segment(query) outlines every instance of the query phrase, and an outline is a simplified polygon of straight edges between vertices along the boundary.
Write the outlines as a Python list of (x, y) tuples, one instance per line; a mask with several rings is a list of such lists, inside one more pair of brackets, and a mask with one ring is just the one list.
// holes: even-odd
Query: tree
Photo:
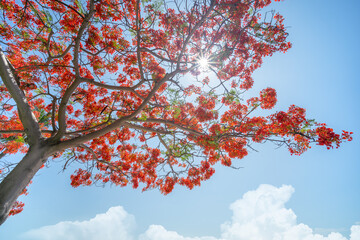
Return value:
[[(190, 189), (211, 177), (216, 163), (232, 167), (232, 160), (245, 157), (254, 143), (270, 142), (288, 147), (291, 154), (302, 154), (313, 143), (331, 148), (346, 140), (351, 140), (351, 132), (336, 133), (325, 125), (306, 118), (304, 109), (293, 105), (286, 111), (279, 111), (266, 116), (262, 114), (254, 117), (255, 109), (272, 109), (276, 103), (276, 91), (270, 87), (262, 90), (259, 96), (244, 100), (246, 91), (252, 87), (253, 81), (251, 75), (261, 65), (263, 57), (279, 52), (285, 52), (291, 47), (281, 15), (273, 11), (261, 13), (262, 9), (270, 4), (272, 0), (216, 0), (170, 1), (71, 0), (67, 1), (53, 0), (2, 0), (0, 4), (1, 18), (0, 33), (3, 38), (0, 42), (0, 74), (2, 82), (0, 89), (0, 141), (1, 173), (0, 196), (0, 223), (4, 222), (8, 216), (20, 212), (24, 204), (16, 201), (19, 195), (24, 193), (35, 173), (52, 159), (63, 158), (65, 170), (72, 162), (82, 166), (71, 177), (73, 187), (109, 182), (121, 186), (131, 185), (136, 189), (141, 183), (143, 190), (158, 188), (165, 194), (170, 193), (176, 184), (184, 185)], [(6, 156), (17, 153), (26, 154), (18, 163), (6, 160)]]

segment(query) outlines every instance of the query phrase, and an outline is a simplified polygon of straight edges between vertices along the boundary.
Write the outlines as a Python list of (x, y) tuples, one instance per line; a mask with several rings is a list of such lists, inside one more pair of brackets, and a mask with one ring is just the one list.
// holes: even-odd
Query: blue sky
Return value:
[[(286, 110), (291, 103), (306, 108), (308, 117), (326, 123), (337, 131), (345, 130), (354, 131), (354, 141), (342, 145), (340, 149), (327, 150), (322, 147), (316, 146), (301, 156), (291, 156), (286, 149), (278, 149), (269, 143), (256, 146), (257, 152), (252, 152), (245, 158), (234, 163), (244, 168), (237, 170), (218, 166), (215, 176), (192, 191), (179, 187), (166, 197), (155, 190), (143, 193), (139, 190), (129, 188), (105, 187), (84, 187), (75, 189), (70, 186), (69, 176), (72, 171), (61, 172), (61, 164), (52, 162), (51, 167), (39, 172), (29, 190), (29, 195), (21, 199), (26, 203), (24, 212), (8, 219), (0, 228), (0, 239), (58, 239), (56, 233), (60, 226), (67, 226), (67, 236), (75, 236), (80, 240), (89, 238), (79, 236), (76, 229), (86, 229), (90, 226), (100, 226), (98, 220), (108, 221), (114, 224), (114, 230), (107, 230), (108, 234), (123, 233), (123, 238), (115, 238), (109, 235), (108, 239), (151, 239), (165, 237), (175, 240), (193, 240), (195, 236), (202, 237), (196, 240), (231, 239), (243, 239), (236, 233), (245, 226), (241, 220), (255, 223), (245, 229), (273, 228), (271, 232), (259, 233), (266, 240), (270, 240), (276, 233), (281, 235), (292, 229), (299, 229), (297, 233), (314, 238), (318, 236), (327, 236), (332, 232), (338, 232), (327, 239), (350, 239), (351, 229), (353, 225), (351, 240), (360, 240), (360, 230), (354, 226), (360, 225), (360, 144), (359, 140), (360, 94), (360, 75), (359, 71), (360, 37), (358, 25), (360, 21), (360, 2), (356, 0), (305, 0), (299, 1), (289, 0), (272, 4), (272, 8), (277, 10), (285, 16), (293, 48), (285, 54), (277, 54), (265, 60), (264, 65), (254, 74), (255, 88), (249, 93), (257, 94), (262, 88), (271, 87), (277, 89), (278, 103), (275, 110)], [(265, 196), (264, 204), (269, 207), (263, 209), (251, 206), (251, 199), (264, 199), (258, 196)], [(278, 219), (284, 219), (277, 225), (260, 225), (258, 219), (266, 215), (269, 222)], [(246, 218), (242, 209), (258, 209), (259, 213)], [(255, 191), (258, 195), (247, 198), (249, 191)], [(46, 238), (48, 230), (52, 233), (51, 238)], [(241, 204), (230, 204), (240, 201)], [(96, 214), (104, 214), (96, 218)]]

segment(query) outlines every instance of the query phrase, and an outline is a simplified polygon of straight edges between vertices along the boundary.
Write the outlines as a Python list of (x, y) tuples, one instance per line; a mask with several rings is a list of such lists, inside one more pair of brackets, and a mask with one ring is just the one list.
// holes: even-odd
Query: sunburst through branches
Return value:
[(200, 71), (202, 71), (203, 72), (208, 70), (210, 65), (209, 60), (208, 58), (203, 56), (204, 57), (200, 57), (197, 61), (197, 63), (199, 66)]

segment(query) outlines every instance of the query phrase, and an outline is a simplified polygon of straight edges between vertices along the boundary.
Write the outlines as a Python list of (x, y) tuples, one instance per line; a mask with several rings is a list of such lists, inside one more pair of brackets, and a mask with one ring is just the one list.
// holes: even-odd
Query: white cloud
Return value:
[(133, 216), (129, 214), (120, 206), (110, 208), (106, 213), (97, 215), (93, 218), (87, 221), (75, 221), (73, 222), (69, 221), (61, 222), (57, 224), (43, 227), (27, 232), (24, 236), (27, 238), (41, 240), (98, 240), (100, 239), (105, 240), (134, 240), (132, 232), (135, 226), (135, 220)]
[(355, 225), (351, 227), (351, 231), (350, 238), (352, 240), (360, 240), (360, 223), (359, 225)]
[(231, 220), (221, 225), (221, 238), (209, 236), (195, 237), (185, 237), (174, 231), (168, 231), (163, 226), (157, 225), (150, 225), (146, 232), (135, 238), (131, 231), (135, 225), (133, 216), (129, 215), (122, 207), (117, 207), (111, 208), (104, 214), (100, 214), (88, 221), (78, 222), (61, 222), (55, 225), (42, 227), (42, 228), (30, 231), (25, 235), (32, 236), (34, 239), (45, 240), (69, 239), (86, 240), (98, 239), (109, 240), (115, 239), (128, 240), (136, 239), (141, 240), (360, 240), (360, 225), (355, 225), (351, 227), (351, 232), (350, 239), (346, 238), (338, 232), (333, 232), (326, 236), (319, 234), (315, 234), (310, 227), (302, 223), (297, 223), (296, 216), (292, 210), (285, 207), (286, 202), (289, 200), (294, 191), (294, 187), (284, 185), (278, 188), (270, 185), (260, 185), (256, 190), (245, 193), (242, 198), (231, 204), (230, 209), (234, 212)]
[(218, 240), (214, 237), (185, 237), (178, 234), (177, 232), (171, 231), (166, 230), (163, 226), (157, 225), (151, 225), (148, 229), (144, 234), (140, 235), (139, 240), (188, 240)]
[(221, 225), (222, 233), (222, 238), (226, 240), (347, 240), (339, 233), (330, 233), (327, 237), (318, 234), (314, 234), (312, 229), (303, 223), (297, 224), (295, 214), (292, 210), (285, 207), (285, 203), (289, 200), (294, 191), (294, 187), (284, 185), (278, 188), (270, 185), (261, 185), (254, 191), (250, 191), (244, 194), (242, 198), (231, 204), (230, 208), (233, 212), (232, 221)]
[(284, 207), (284, 205), (290, 198), (294, 190), (291, 186), (283, 186), (279, 188), (269, 185), (262, 185), (256, 190), (245, 193), (242, 198), (231, 204), (230, 208), (233, 212), (232, 221), (222, 225), (222, 238), (231, 240), (234, 239), (258, 240), (263, 239), (280, 239), (279, 234), (284, 233), (296, 223), (296, 216), (293, 211)]

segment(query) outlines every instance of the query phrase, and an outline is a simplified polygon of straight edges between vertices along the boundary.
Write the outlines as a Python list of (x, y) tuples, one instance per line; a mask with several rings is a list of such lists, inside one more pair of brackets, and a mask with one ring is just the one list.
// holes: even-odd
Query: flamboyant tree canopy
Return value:
[[(336, 147), (344, 140), (351, 140), (351, 133), (344, 131), (339, 135), (325, 125), (306, 118), (305, 109), (293, 105), (287, 110), (274, 113), (267, 116), (256, 114), (256, 109), (272, 109), (276, 103), (276, 91), (271, 88), (264, 89), (256, 96), (245, 99), (244, 92), (253, 86), (252, 72), (261, 66), (263, 58), (278, 52), (285, 52), (292, 46), (288, 41), (283, 17), (274, 11), (262, 10), (270, 4), (272, 0), (193, 0), (187, 1), (138, 0), (1, 0), (0, 7), (1, 84), (0, 89), (0, 146), (1, 164), (0, 207), (6, 216), (21, 211), (22, 204), (15, 202), (33, 176), (49, 158), (62, 158), (65, 168), (76, 161), (80, 168), (71, 176), (72, 186), (89, 185), (96, 183), (110, 183), (121, 186), (132, 185), (135, 189), (140, 185), (144, 190), (158, 187), (163, 194), (170, 193), (177, 183), (191, 189), (214, 174), (214, 164), (219, 163), (232, 167), (232, 161), (246, 156), (252, 143), (270, 142), (288, 147), (291, 154), (302, 154), (313, 143), (331, 148)], [(20, 163), (11, 161), (7, 157), (18, 152), (26, 154)]]

